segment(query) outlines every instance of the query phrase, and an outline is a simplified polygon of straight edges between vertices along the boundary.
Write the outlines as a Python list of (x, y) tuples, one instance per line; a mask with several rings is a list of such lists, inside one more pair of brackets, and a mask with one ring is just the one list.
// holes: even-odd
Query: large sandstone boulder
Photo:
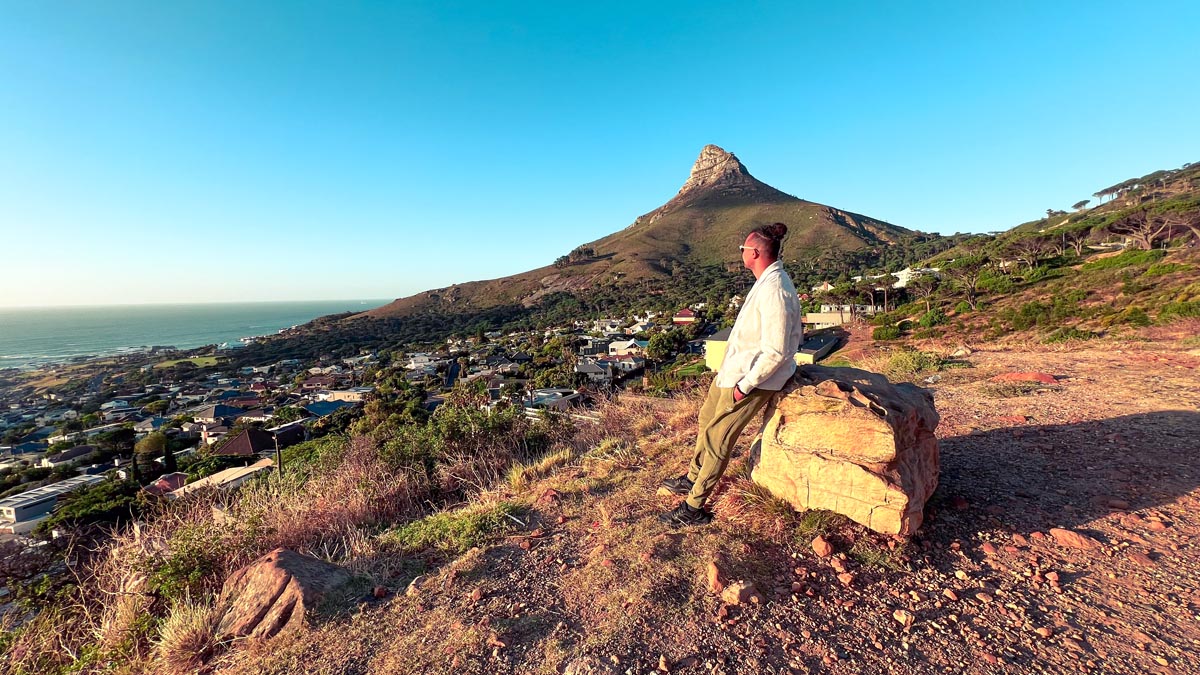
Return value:
[(824, 509), (840, 513), (879, 533), (909, 535), (921, 527), (924, 504), (936, 488), (939, 468), (939, 450), (934, 432), (939, 421), (930, 393), (909, 383), (892, 384), (882, 375), (856, 369), (803, 365), (768, 410), (760, 448), (753, 459), (752, 479), (798, 509)]
[(219, 618), (216, 631), (219, 640), (250, 637), (269, 638), (290, 627), (301, 624), (330, 594), (342, 591), (353, 578), (347, 569), (279, 547), (231, 575), (225, 582), (217, 605)]

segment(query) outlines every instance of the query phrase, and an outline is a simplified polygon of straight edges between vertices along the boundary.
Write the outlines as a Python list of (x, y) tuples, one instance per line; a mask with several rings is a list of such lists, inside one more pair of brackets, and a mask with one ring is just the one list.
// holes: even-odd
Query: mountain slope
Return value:
[(626, 285), (641, 281), (669, 279), (675, 266), (738, 265), (738, 246), (748, 231), (762, 224), (785, 222), (791, 230), (783, 248), (788, 259), (813, 258), (831, 251), (851, 251), (889, 245), (914, 232), (878, 220), (794, 197), (754, 178), (736, 156), (710, 144), (704, 148), (679, 192), (662, 206), (642, 216), (625, 229), (579, 247), (569, 261), (494, 280), (467, 282), (402, 298), (366, 314), (374, 318), (402, 317), (425, 311), (470, 311), (505, 305), (531, 306), (547, 295), (559, 292), (578, 294), (609, 284)]

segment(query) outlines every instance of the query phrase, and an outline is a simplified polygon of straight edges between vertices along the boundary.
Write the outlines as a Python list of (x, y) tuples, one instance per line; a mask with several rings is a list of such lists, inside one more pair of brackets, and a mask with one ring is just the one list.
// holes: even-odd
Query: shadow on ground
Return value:
[[(1055, 527), (1087, 529), (1089, 523), (1117, 511), (1132, 511), (1170, 503), (1200, 486), (1200, 414), (1187, 411), (1162, 411), (1073, 424), (1017, 426), (941, 439), (941, 474), (937, 494), (930, 505), (932, 521), (978, 519), (980, 512), (995, 524), (1026, 534)], [(957, 496), (966, 499), (966, 508), (960, 512), (952, 506)]]

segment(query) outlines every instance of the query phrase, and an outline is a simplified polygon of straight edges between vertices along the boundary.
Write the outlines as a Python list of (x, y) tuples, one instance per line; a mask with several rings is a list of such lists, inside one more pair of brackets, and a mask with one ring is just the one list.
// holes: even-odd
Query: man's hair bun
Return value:
[(778, 222), (765, 226), (762, 229), (762, 234), (771, 239), (777, 241), (781, 241), (787, 233), (787, 226), (783, 223)]

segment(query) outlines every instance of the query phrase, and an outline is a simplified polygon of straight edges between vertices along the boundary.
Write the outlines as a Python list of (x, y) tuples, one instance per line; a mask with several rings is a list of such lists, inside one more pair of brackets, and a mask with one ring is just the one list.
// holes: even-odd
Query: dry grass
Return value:
[(773, 495), (765, 488), (755, 483), (744, 474), (738, 475), (737, 470), (746, 466), (744, 462), (730, 467), (729, 473), (733, 475), (725, 480), (712, 504), (712, 510), (721, 520), (771, 539), (778, 539), (796, 524), (797, 516), (790, 503)]
[(156, 658), (172, 673), (195, 673), (216, 650), (218, 646), (215, 634), (217, 616), (213, 607), (205, 602), (197, 602), (187, 598), (172, 606), (159, 626), (159, 638), (155, 641)]

